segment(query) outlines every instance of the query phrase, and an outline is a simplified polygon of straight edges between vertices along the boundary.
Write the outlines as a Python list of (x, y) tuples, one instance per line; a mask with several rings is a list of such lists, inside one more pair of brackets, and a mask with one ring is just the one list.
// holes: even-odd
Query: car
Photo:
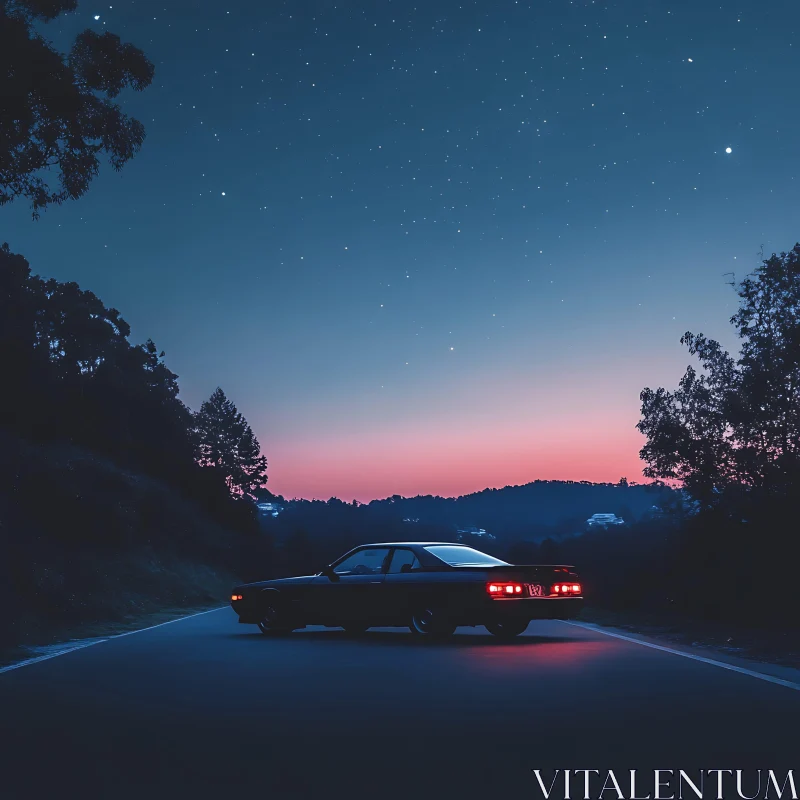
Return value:
[(432, 638), (450, 636), (458, 626), (484, 626), (494, 635), (507, 640), (522, 633), (532, 619), (570, 619), (581, 611), (584, 600), (580, 580), (571, 565), (513, 565), (463, 544), (443, 542), (400, 542), (359, 545), (314, 575), (268, 580), (234, 587), (230, 602), (241, 623), (257, 625), (265, 635), (286, 634), (309, 625), (340, 627), (357, 635), (372, 627), (409, 627), (414, 635)]

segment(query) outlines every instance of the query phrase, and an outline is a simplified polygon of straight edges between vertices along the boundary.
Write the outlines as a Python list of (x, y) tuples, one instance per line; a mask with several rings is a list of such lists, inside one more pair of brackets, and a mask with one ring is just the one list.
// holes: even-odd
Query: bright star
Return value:
[(727, 147), (725, 150), (725, 151), (727, 154), (731, 154), (732, 153), (732, 149), (731, 147)]

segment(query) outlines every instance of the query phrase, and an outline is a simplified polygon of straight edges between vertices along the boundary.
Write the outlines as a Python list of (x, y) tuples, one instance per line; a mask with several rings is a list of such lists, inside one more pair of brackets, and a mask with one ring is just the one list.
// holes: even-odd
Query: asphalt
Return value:
[(402, 630), (372, 630), (360, 638), (335, 629), (310, 629), (280, 638), (265, 637), (253, 626), (239, 625), (228, 608), (90, 646), (0, 675), (0, 798), (227, 798), (253, 794), (265, 798), (448, 798), (541, 797), (532, 770), (575, 769), (793, 769), (800, 776), (797, 724), (800, 719), (800, 691), (558, 621), (532, 622), (526, 634), (511, 643), (500, 643), (480, 629), (460, 629), (450, 642), (424, 643)]

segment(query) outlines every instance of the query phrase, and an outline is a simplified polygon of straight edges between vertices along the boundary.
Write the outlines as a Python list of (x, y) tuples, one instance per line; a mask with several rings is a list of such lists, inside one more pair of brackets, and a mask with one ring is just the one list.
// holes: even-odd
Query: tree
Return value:
[(700, 362), (701, 373), (689, 366), (676, 391), (644, 389), (641, 394), (642, 418), (637, 427), (648, 439), (640, 454), (647, 464), (645, 476), (680, 481), (702, 508), (717, 507), (723, 498), (736, 498), (762, 505), (769, 499), (787, 498), (800, 487), (800, 243), (789, 252), (771, 256), (738, 286), (740, 308), (730, 320), (743, 344), (737, 361), (715, 341), (687, 332), (680, 340)]
[(252, 491), (252, 495), (257, 503), (261, 503), (280, 502), (277, 497), (264, 486), (259, 486)]
[(34, 406), (43, 397), (38, 391), (41, 387), (41, 380), (46, 371), (46, 359), (36, 349), (36, 321), (41, 299), (31, 278), (29, 262), (22, 256), (11, 252), (8, 244), (4, 243), (0, 248), (0, 362), (3, 378), (3, 390), (0, 394), (0, 425), (20, 424), (29, 420), (31, 412), (35, 416), (38, 410)]
[(216, 468), (223, 475), (232, 494), (242, 494), (254, 499), (256, 489), (267, 482), (267, 458), (260, 454), (260, 445), (251, 428), (232, 402), (226, 396), (222, 389), (218, 387), (208, 400), (204, 402), (195, 416), (197, 459), (201, 466)]
[[(124, 114), (116, 103), (110, 102), (127, 86), (139, 92), (151, 84), (155, 68), (142, 51), (111, 33), (100, 34), (88, 29), (77, 36), (68, 55), (60, 54), (34, 27), (76, 9), (77, 0), (0, 0), (0, 136), (0, 206), (23, 196), (31, 202), (34, 220), (45, 207), (82, 196), (99, 170), (99, 154), (106, 153), (113, 168), (118, 170), (139, 151), (146, 135), (142, 123)], [(58, 169), (58, 186), (52, 189), (45, 179), (47, 170)]]
[(177, 376), (168, 369), (152, 340), (135, 347), (127, 341), (131, 329), (116, 309), (106, 307), (96, 295), (75, 285), (32, 275), (28, 262), (4, 245), (0, 246), (0, 362), (6, 391), (0, 393), (0, 423), (23, 435), (42, 439), (65, 438), (126, 462), (134, 462), (150, 473), (164, 477), (173, 476), (182, 469), (194, 470), (193, 416), (178, 398)]

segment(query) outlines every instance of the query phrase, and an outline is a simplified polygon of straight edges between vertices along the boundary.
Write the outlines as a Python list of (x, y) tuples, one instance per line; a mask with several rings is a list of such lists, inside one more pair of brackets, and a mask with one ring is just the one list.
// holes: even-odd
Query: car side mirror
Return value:
[(408, 563), (404, 563), (400, 568), (400, 573), (410, 573), (412, 569), (412, 565)]
[(332, 566), (328, 565), (322, 570), (321, 574), (327, 577), (332, 581), (339, 581), (339, 575), (334, 572)]

